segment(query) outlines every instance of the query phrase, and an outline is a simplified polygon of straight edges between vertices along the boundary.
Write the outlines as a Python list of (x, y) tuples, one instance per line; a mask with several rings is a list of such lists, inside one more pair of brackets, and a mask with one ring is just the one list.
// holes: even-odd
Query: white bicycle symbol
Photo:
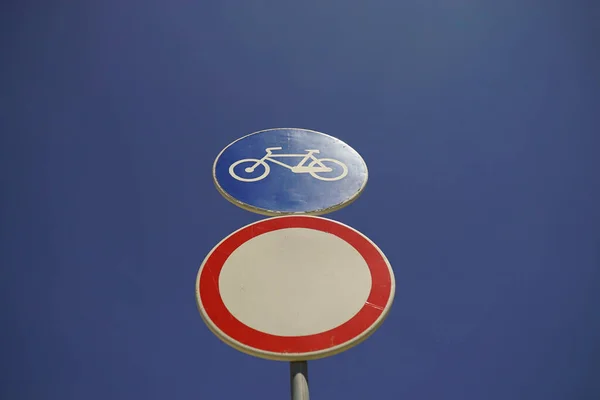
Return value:
[[(289, 169), (294, 173), (308, 173), (313, 177), (319, 180), (326, 181), (336, 181), (345, 177), (348, 173), (348, 169), (346, 165), (338, 160), (327, 158), (318, 159), (313, 155), (319, 153), (319, 150), (306, 150), (307, 154), (272, 154), (272, 150), (281, 150), (282, 147), (266, 148), (266, 155), (260, 159), (247, 158), (249, 159), (242, 159), (233, 163), (229, 168), (229, 172), (232, 177), (239, 181), (248, 182), (254, 182), (264, 179), (270, 172), (270, 165), (265, 161), (270, 161)], [(264, 168), (263, 173), (256, 177), (245, 178), (240, 176), (235, 172), (235, 168), (240, 165), (249, 163), (252, 164), (242, 169), (247, 173), (251, 174), (260, 166)], [(293, 166), (288, 165), (276, 159), (286, 157), (304, 157), (297, 165)], [(334, 164), (342, 168), (341, 173), (332, 177), (318, 175), (320, 173), (328, 173), (333, 171), (333, 168), (328, 167), (326, 163)], [(308, 166), (304, 165), (309, 159), (312, 160)]]

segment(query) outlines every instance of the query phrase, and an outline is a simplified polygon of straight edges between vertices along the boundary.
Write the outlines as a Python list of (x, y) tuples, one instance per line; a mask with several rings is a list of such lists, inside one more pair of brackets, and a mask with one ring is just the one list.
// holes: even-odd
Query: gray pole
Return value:
[(309, 400), (308, 377), (308, 367), (306, 361), (294, 361), (290, 363), (290, 370), (291, 392), (291, 400)]

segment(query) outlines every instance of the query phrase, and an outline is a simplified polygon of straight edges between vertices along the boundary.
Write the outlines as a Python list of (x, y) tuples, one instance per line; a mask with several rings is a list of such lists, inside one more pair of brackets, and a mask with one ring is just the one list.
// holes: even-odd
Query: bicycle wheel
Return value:
[[(310, 163), (308, 167), (314, 167), (318, 163), (326, 166), (332, 169), (332, 172), (310, 172), (310, 175), (317, 179), (324, 181), (336, 181), (344, 178), (348, 174), (348, 170), (347, 166), (343, 163), (335, 159), (323, 158), (324, 159), (315, 160)], [(335, 164), (330, 166), (326, 165), (329, 163)], [(324, 176), (318, 174), (330, 174)]]
[[(257, 159), (243, 159), (233, 163), (229, 168), (229, 172), (231, 176), (237, 180), (244, 182), (253, 182), (261, 180), (265, 178), (269, 174), (270, 170), (270, 166), (264, 161)], [(261, 174), (257, 176), (253, 173), (258, 170), (259, 172), (261, 165), (264, 170)], [(235, 169), (242, 164), (246, 164), (244, 168), (239, 168), (237, 173)], [(256, 168), (251, 168), (255, 165), (257, 165)]]

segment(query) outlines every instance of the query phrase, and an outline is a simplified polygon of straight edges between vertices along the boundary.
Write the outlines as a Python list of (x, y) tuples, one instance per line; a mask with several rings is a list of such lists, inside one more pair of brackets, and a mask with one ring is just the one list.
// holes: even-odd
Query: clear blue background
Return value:
[(245, 356), (219, 342), (203, 324), (196, 308), (193, 288), (197, 268), (208, 251), (228, 233), (259, 218), (222, 200), (211, 182), (211, 163), (224, 145), (249, 132), (277, 126), (298, 126), (325, 132), (345, 140), (364, 156), (370, 171), (369, 185), (357, 202), (331, 216), (368, 234), (388, 255), (397, 275), (397, 298), (388, 320), (367, 342), (341, 355), (310, 363), (312, 396), (316, 399), (580, 400), (600, 398), (600, 268), (599, 109), (598, 2), (590, 1), (228, 1), (23, 1), (1, 2), (0, 175), (2, 186), (0, 225), (0, 398), (5, 399), (279, 399), (288, 397), (288, 365)]

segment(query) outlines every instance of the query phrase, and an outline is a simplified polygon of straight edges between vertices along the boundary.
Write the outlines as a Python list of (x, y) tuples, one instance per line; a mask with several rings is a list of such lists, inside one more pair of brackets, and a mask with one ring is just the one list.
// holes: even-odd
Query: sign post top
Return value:
[(364, 189), (368, 178), (367, 166), (361, 156), (347, 144), (340, 140), (326, 134), (308, 129), (288, 128), (277, 128), (254, 132), (239, 139), (228, 145), (217, 157), (213, 166), (213, 176), (216, 187), (225, 198), (236, 205), (250, 211), (265, 215), (275, 216), (296, 214), (319, 215), (334, 211), (344, 207), (357, 198)]
[(315, 216), (282, 216), (252, 223), (231, 234), (213, 248), (200, 267), (196, 283), (196, 299), (201, 316), (212, 332), (227, 344), (243, 352), (262, 358), (289, 361), (316, 359), (336, 354), (356, 345), (364, 340), (379, 327), (389, 312), (395, 292), (394, 274), (388, 261), (380, 249), (363, 234), (339, 222)]

